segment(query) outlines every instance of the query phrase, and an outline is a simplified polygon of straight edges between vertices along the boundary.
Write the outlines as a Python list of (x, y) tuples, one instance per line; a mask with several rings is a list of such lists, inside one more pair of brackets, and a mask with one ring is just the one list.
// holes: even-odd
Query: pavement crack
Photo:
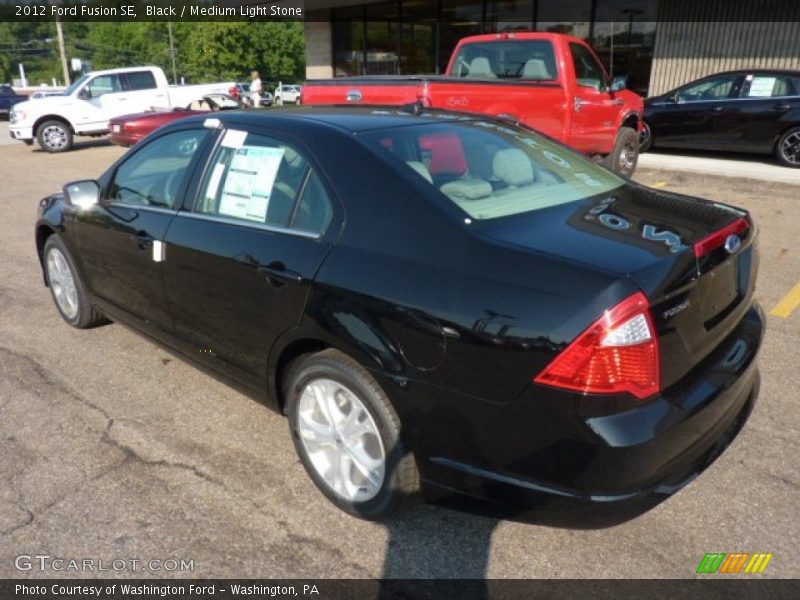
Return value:
[(7, 536), (19, 530), (29, 526), (33, 523), (35, 517), (33, 512), (17, 503), (14, 504), (23, 511), (26, 515), (25, 520), (21, 523), (10, 528), (0, 531), (0, 536)]
[(110, 418), (103, 436), (103, 440), (117, 448), (125, 454), (129, 459), (148, 466), (160, 466), (180, 469), (190, 472), (195, 476), (203, 480), (226, 489), (228, 488), (222, 481), (205, 472), (194, 465), (178, 461), (172, 461), (164, 458), (156, 459), (152, 459), (144, 456), (132, 446), (112, 436), (112, 430), (117, 420)]

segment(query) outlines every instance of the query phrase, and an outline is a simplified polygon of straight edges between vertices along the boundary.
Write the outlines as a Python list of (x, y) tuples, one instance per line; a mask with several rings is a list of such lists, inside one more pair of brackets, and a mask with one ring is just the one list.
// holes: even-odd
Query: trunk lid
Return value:
[(559, 257), (631, 279), (648, 297), (661, 349), (662, 389), (676, 382), (715, 348), (739, 322), (749, 306), (755, 281), (757, 262), (754, 244), (756, 233), (746, 212), (719, 203), (653, 190), (630, 183), (609, 193), (585, 200), (476, 224), (476, 229), (490, 240)]

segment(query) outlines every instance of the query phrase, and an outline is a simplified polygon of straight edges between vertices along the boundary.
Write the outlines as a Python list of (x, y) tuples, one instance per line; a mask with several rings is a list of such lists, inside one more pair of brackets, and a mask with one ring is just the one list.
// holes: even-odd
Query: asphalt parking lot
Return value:
[[(429, 577), (494, 578), (692, 577), (706, 552), (767, 552), (775, 555), (762, 577), (800, 578), (800, 319), (800, 308), (785, 317), (768, 315), (768, 332), (760, 360), (763, 381), (760, 398), (751, 419), (730, 448), (710, 469), (672, 498), (633, 521), (606, 530), (578, 531), (500, 521), (418, 504), (387, 525), (358, 521), (336, 510), (316, 491), (295, 455), (285, 420), (117, 324), (81, 332), (63, 324), (42, 281), (32, 235), (38, 200), (70, 180), (97, 176), (124, 150), (100, 142), (80, 143), (75, 151), (52, 156), (18, 143), (0, 145), (0, 512), (0, 577), (81, 576), (77, 573), (15, 569), (15, 558), (22, 554), (81, 559), (193, 560), (194, 571), (112, 571), (107, 576), (151, 576), (315, 578)], [(761, 266), (757, 294), (766, 311), (773, 309), (800, 281), (800, 255), (793, 241), (800, 224), (800, 171), (794, 183), (715, 176), (660, 168), (658, 160), (637, 172), (636, 179), (649, 185), (737, 204), (752, 211), (761, 229)], [(0, 140), (7, 141), (7, 124), (1, 123)]]

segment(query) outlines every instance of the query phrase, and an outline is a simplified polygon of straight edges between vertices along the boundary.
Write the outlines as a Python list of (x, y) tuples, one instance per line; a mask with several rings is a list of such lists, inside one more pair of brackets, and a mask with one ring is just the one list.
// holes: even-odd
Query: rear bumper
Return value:
[[(449, 454), (432, 454), (419, 460), (427, 500), (514, 519), (572, 527), (599, 527), (612, 525), (637, 516), (675, 493), (704, 470), (727, 448), (745, 423), (757, 399), (760, 379), (755, 358), (763, 336), (764, 318), (759, 306), (754, 305), (733, 333), (682, 382), (636, 408), (607, 415), (583, 416), (570, 421), (556, 416), (560, 410), (569, 410), (566, 400), (548, 416), (542, 403), (559, 402), (557, 396), (541, 398), (541, 388), (527, 392), (509, 406), (508, 416), (498, 418), (503, 448), (473, 447), (463, 452), (451, 445)], [(474, 438), (482, 438), (480, 429), (496, 426), (486, 414), (481, 425), (469, 427)], [(602, 402), (603, 397), (580, 397), (572, 405), (580, 416), (582, 402)], [(537, 418), (548, 423), (534, 425)]]

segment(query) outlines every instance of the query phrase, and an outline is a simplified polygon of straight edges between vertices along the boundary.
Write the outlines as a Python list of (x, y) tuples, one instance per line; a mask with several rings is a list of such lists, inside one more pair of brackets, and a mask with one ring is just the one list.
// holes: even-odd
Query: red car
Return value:
[(605, 157), (606, 166), (625, 175), (633, 174), (638, 158), (638, 137), (644, 108), (642, 98), (626, 89), (624, 77), (611, 79), (592, 49), (581, 39), (561, 34), (537, 32), (517, 32), (473, 36), (462, 39), (456, 46), (445, 75), (386, 76), (356, 77), (306, 81), (301, 102), (307, 105), (336, 105), (341, 104), (395, 106), (411, 105), (507, 117), (551, 136), (588, 155)]
[(244, 108), (241, 102), (230, 96), (222, 94), (214, 94), (206, 96), (184, 108), (169, 110), (154, 110), (141, 113), (120, 116), (109, 121), (110, 141), (115, 144), (125, 146), (131, 146), (137, 143), (153, 131), (170, 122), (193, 115), (211, 111), (232, 110)]

